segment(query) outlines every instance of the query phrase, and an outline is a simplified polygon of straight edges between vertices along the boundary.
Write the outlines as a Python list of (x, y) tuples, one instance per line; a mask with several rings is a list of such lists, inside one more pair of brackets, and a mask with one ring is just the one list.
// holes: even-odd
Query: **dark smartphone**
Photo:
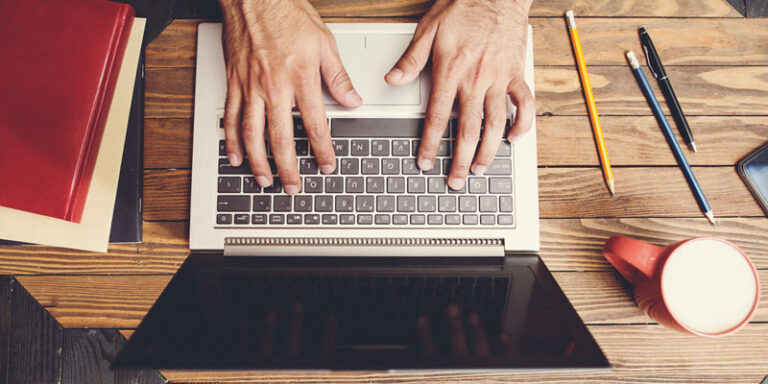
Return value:
[(768, 143), (740, 161), (737, 167), (739, 173), (749, 189), (763, 209), (768, 215)]

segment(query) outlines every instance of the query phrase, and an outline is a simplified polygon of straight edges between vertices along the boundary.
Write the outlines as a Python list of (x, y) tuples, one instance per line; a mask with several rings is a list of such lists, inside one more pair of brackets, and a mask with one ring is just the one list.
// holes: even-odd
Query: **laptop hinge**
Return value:
[(499, 257), (504, 257), (504, 239), (461, 239), (439, 238), (293, 238), (225, 237), (224, 252), (225, 256), (379, 256), (384, 257), (401, 256), (424, 257), (466, 257), (470, 256)]

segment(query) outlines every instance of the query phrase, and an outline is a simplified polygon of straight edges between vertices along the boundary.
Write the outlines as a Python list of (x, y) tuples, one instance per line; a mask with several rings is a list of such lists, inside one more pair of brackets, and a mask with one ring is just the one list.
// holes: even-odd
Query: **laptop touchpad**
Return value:
[[(363, 99), (364, 105), (417, 105), (421, 104), (420, 85), (420, 78), (407, 85), (397, 87), (393, 87), (384, 82), (384, 77), (409, 45), (412, 35), (407, 34), (368, 33), (337, 33), (335, 36), (342, 61), (356, 89)], [(324, 100), (326, 104), (339, 104), (324, 91)]]

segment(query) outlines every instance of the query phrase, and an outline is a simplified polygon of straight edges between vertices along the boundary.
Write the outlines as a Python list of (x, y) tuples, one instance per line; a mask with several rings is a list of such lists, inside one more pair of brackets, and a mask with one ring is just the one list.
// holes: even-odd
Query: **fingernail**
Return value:
[(464, 179), (455, 178), (451, 178), (448, 182), (449, 186), (454, 190), (459, 190), (463, 188), (465, 183)]
[(482, 176), (487, 171), (487, 167), (482, 165), (477, 165), (472, 168), (473, 175), (474, 174), (478, 176)]
[(353, 90), (348, 93), (346, 97), (349, 103), (356, 104), (362, 103), (362, 99), (360, 95), (354, 90)]
[(267, 177), (263, 176), (258, 176), (257, 175), (256, 180), (260, 187), (264, 188), (268, 187), (272, 184)]
[(294, 185), (285, 185), (284, 188), (285, 192), (290, 195), (293, 195), (298, 193), (298, 186)]
[(434, 161), (430, 159), (419, 159), (418, 164), (420, 169), (424, 171), (428, 171), (432, 169), (434, 165)]
[(324, 174), (329, 174), (333, 173), (334, 169), (334, 166), (327, 164), (320, 166), (320, 171)]
[(240, 157), (235, 153), (230, 153), (228, 156), (230, 164), (233, 166), (236, 166), (240, 164)]
[(403, 72), (398, 68), (393, 68), (390, 72), (390, 78), (394, 80), (398, 80), (402, 78), (403, 76)]

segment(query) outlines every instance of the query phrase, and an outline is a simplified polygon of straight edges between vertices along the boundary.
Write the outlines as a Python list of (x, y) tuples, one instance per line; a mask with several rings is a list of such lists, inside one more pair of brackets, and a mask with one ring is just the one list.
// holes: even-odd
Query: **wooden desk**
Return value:
[[(614, 383), (665, 382), (758, 383), (768, 372), (768, 221), (739, 178), (733, 164), (768, 139), (768, 20), (743, 19), (722, 0), (622, 0), (616, 1), (554, 0), (537, 2), (531, 11), (535, 50), (542, 257), (614, 366), (613, 372), (596, 374), (450, 374), (394, 375), (358, 372), (288, 374), (284, 373), (162, 371), (171, 382), (218, 381), (300, 382), (408, 382), (478, 380), (489, 382), (607, 382)], [(106, 255), (43, 247), (0, 247), (0, 274), (13, 274), (65, 327), (120, 328), (129, 336), (187, 255), (195, 35), (197, 20), (178, 20), (147, 48), (144, 210), (144, 244), (112, 246)], [(752, 323), (733, 336), (711, 340), (680, 334), (655, 324), (634, 306), (628, 286), (600, 256), (601, 244), (612, 234), (630, 235), (661, 244), (699, 235), (718, 235), (734, 241), (746, 251), (761, 271), (763, 302)], [(702, 216), (626, 64), (624, 50), (641, 51), (635, 29), (640, 25), (646, 26), (652, 34), (694, 131), (700, 153), (688, 156), (718, 218), (718, 227), (711, 227)], [(562, 13), (572, 7), (580, 17), (579, 28), (616, 178), (618, 196), (612, 200), (605, 189)], [(414, 21), (426, 9), (428, 1), (418, 0), (319, 0), (314, 3), (328, 21)]]

